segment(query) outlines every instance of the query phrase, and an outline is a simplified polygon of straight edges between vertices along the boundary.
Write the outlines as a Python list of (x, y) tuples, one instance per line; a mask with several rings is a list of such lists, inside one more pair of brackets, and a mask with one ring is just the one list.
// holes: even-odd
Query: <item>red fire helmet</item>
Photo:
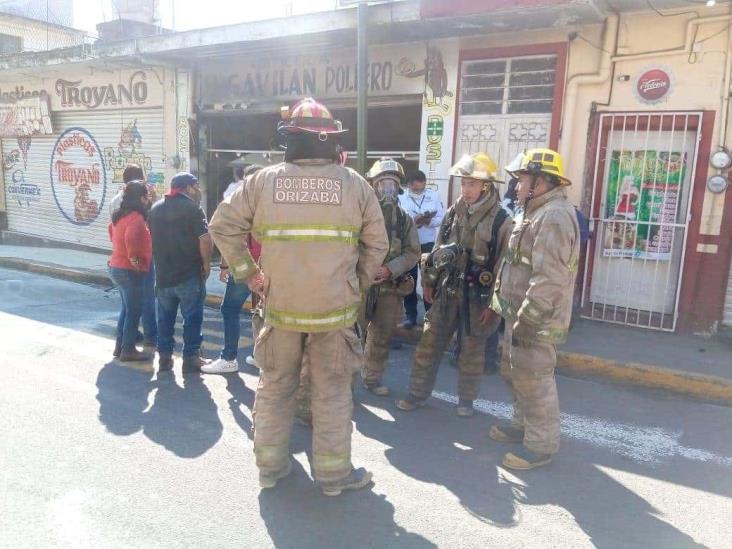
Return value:
[(285, 134), (290, 134), (307, 132), (327, 136), (327, 134), (340, 134), (349, 130), (342, 128), (341, 121), (334, 119), (329, 109), (323, 104), (318, 102), (312, 98), (304, 98), (294, 104), (291, 108), (285, 107), (281, 108), (281, 116), (284, 120), (278, 124), (278, 132)]

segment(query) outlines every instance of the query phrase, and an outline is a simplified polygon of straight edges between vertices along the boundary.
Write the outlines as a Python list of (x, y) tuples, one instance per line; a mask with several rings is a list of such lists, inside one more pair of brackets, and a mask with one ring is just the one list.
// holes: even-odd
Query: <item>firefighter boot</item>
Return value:
[(516, 470), (530, 470), (550, 463), (552, 458), (552, 454), (540, 454), (532, 451), (522, 446), (521, 448), (506, 454), (505, 455), (502, 462), (505, 467)]
[(335, 481), (321, 482), (322, 493), (326, 496), (338, 496), (344, 491), (361, 489), (371, 484), (373, 475), (362, 467), (357, 469), (352, 469), (348, 476), (340, 480)]
[(508, 443), (519, 443), (523, 441), (524, 435), (524, 430), (513, 426), (507, 423), (499, 423), (491, 425), (489, 432), (489, 437), (497, 442)]
[(292, 460), (288, 457), (287, 464), (281, 470), (273, 473), (265, 473), (260, 471), (259, 476), (260, 489), (270, 489), (275, 487), (279, 480), (288, 476), (292, 470)]

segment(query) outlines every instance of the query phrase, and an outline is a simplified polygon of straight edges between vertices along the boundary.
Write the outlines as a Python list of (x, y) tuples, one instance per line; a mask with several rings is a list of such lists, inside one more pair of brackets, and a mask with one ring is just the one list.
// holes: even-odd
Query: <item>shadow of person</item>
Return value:
[(226, 388), (232, 397), (228, 399), (228, 403), (235, 421), (251, 440), (253, 440), (253, 426), (251, 421), (247, 415), (242, 411), (241, 407), (244, 406), (253, 412), (255, 392), (247, 386), (238, 372), (226, 375)]
[(157, 389), (152, 407), (143, 416), (143, 431), (149, 439), (160, 444), (178, 456), (186, 458), (194, 458), (203, 454), (219, 440), (223, 431), (223, 426), (218, 415), (217, 406), (199, 374), (191, 374), (183, 376), (183, 387), (179, 386), (173, 374), (166, 374), (158, 378), (155, 385)]
[(546, 468), (523, 472), (511, 472), (525, 485), (517, 490), (517, 496), (525, 505), (545, 505), (560, 506), (572, 515), (578, 527), (583, 530), (594, 547), (607, 548), (637, 546), (643, 539), (656, 547), (668, 547), (679, 548), (704, 547), (689, 536), (664, 520), (656, 509), (644, 499), (627, 488), (593, 463), (566, 456), (558, 459)]
[[(384, 400), (359, 394), (354, 410), (354, 421), (359, 432), (390, 447), (385, 452), (385, 456), (393, 467), (414, 479), (443, 486), (456, 495), (467, 512), (483, 522), (502, 528), (515, 526), (519, 521), (519, 511), (515, 499), (515, 486), (508, 479), (496, 476), (496, 468), (502, 456), (495, 448), (486, 450), (486, 434), (479, 429), (474, 421), (458, 419), (439, 408), (426, 408), (415, 414), (400, 414), (395, 421), (381, 418), (374, 410), (383, 406)], [(386, 413), (398, 413), (395, 409)]]
[(128, 436), (142, 429), (144, 412), (148, 405), (148, 395), (153, 388), (152, 373), (122, 365), (115, 360), (104, 365), (100, 370), (97, 377), (96, 384), (98, 391), (96, 398), (99, 403), (98, 419), (113, 434), (120, 436)]
[(278, 548), (313, 548), (351, 546), (368, 547), (432, 548), (437, 546), (417, 534), (407, 531), (394, 521), (394, 506), (382, 495), (375, 493), (372, 488), (346, 493), (337, 497), (326, 497), (321, 495), (318, 486), (312, 481), (298, 461), (294, 461), (292, 474), (280, 481), (274, 489), (261, 491), (259, 497), (260, 515), (264, 521), (274, 546)]
[[(658, 512), (647, 501), (624, 486), (600, 468), (609, 459), (603, 451), (582, 447), (580, 442), (567, 441), (559, 457), (548, 466), (533, 471), (519, 472), (506, 469), (500, 464), (504, 454), (519, 445), (495, 443), (487, 438), (487, 430), (480, 427), (492, 423), (494, 418), (486, 414), (488, 423), (459, 420), (435, 403), (415, 414), (399, 414), (396, 421), (384, 420), (368, 409), (370, 398), (364, 397), (354, 416), (359, 431), (391, 447), (384, 452), (389, 463), (405, 474), (415, 479), (444, 486), (458, 498), (466, 511), (483, 522), (502, 528), (518, 526), (522, 521), (522, 510), (529, 506), (540, 505), (561, 507), (572, 515), (577, 525), (597, 547), (613, 547), (637, 545), (643, 540), (653, 540), (653, 545), (661, 547), (699, 547), (692, 538), (657, 516)], [(648, 476), (647, 467), (631, 462), (623, 462), (623, 471)]]

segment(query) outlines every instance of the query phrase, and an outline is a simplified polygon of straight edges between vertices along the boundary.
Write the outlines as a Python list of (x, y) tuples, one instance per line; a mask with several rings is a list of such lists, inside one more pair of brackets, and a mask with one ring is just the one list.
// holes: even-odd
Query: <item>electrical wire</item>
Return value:
[(612, 52), (610, 52), (599, 46), (583, 36), (582, 34), (578, 33), (576, 33), (576, 37), (599, 51), (607, 53), (612, 55)]
[[(652, 4), (651, 0), (645, 0), (648, 7), (653, 11), (660, 16), (665, 17), (674, 17), (682, 15), (693, 14), (700, 18), (700, 14), (696, 11), (687, 11), (675, 13), (664, 13), (660, 11)], [(684, 1), (690, 1), (686, 0)]]

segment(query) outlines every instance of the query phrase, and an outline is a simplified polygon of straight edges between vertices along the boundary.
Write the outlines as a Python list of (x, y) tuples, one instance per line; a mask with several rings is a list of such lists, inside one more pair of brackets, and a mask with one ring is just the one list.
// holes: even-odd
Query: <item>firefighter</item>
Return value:
[(579, 255), (580, 233), (574, 209), (567, 199), (565, 188), (572, 183), (564, 176), (562, 157), (551, 149), (533, 149), (527, 151), (515, 175), (519, 180), (517, 188), (518, 209), (513, 230), (499, 272), (492, 304), (492, 309), (506, 319), (502, 373), (514, 393), (513, 421), (492, 425), (488, 436), (499, 442), (522, 442), (523, 446), (506, 454), (502, 463), (507, 467), (521, 470), (530, 469), (549, 463), (559, 447), (560, 429), (559, 405), (554, 373), (556, 362), (556, 344), (565, 342), (571, 317), (573, 293)]
[(392, 158), (382, 158), (375, 163), (366, 175), (374, 190), (380, 204), (389, 240), (389, 251), (382, 266), (377, 271), (374, 284), (367, 293), (363, 309), (366, 330), (365, 361), (361, 376), (364, 387), (377, 396), (386, 396), (390, 393), (388, 387), (382, 384), (382, 377), (385, 370), (389, 351), (389, 343), (397, 323), (401, 320), (403, 297), (411, 293), (416, 283), (409, 272), (419, 261), (421, 251), (417, 229), (412, 219), (399, 205), (398, 196), (405, 176), (402, 166)]
[(440, 227), (434, 249), (423, 261), (423, 285), (424, 299), (432, 305), (425, 319), (423, 335), (416, 349), (410, 376), (408, 396), (397, 402), (397, 408), (406, 411), (411, 411), (422, 405), (433, 390), (440, 361), (446, 347), (456, 332), (458, 340), (459, 396), (457, 415), (465, 418), (473, 415), (473, 401), (477, 398), (485, 363), (484, 349), (486, 339), (497, 327), (499, 317), (489, 308), (495, 270), (511, 229), (512, 222), (509, 215), (501, 206), (497, 187), (497, 168), (490, 156), (484, 153), (463, 156), (450, 170), (451, 175), (461, 180), (461, 196), (448, 211)]
[[(221, 203), (211, 222), (210, 231), (237, 282), (246, 281), (254, 291), (263, 296), (263, 326), (255, 340), (255, 360), (261, 371), (255, 402), (254, 448), (261, 489), (272, 488), (292, 470), (289, 442), (303, 357), (307, 353), (312, 395), (313, 437), (313, 473), (325, 496), (331, 496), (370, 485), (372, 475), (363, 468), (355, 469), (351, 462), (352, 373), (361, 369), (364, 351), (354, 328), (362, 295), (371, 284), (388, 251), (388, 240), (378, 200), (366, 181), (354, 171), (339, 164), (338, 136), (345, 131), (326, 107), (309, 97), (284, 110), (278, 131), (285, 136), (286, 148), (284, 162), (262, 169)], [(255, 264), (246, 246), (246, 238), (251, 232), (262, 245), (260, 267)]]

